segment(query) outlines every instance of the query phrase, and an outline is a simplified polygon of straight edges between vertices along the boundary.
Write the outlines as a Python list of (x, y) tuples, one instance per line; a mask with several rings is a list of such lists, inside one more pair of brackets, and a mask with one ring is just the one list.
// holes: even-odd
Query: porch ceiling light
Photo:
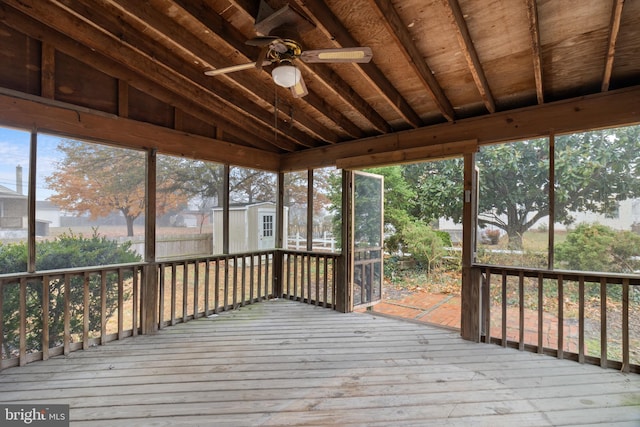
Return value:
[(292, 87), (299, 83), (301, 76), (300, 71), (295, 67), (291, 65), (280, 65), (272, 70), (272, 75), (275, 83), (280, 86), (287, 88)]

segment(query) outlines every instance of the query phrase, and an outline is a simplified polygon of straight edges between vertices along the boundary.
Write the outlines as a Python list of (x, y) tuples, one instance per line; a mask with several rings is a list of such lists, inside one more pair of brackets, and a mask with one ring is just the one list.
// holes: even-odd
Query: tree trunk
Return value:
[(135, 217), (129, 216), (125, 216), (126, 220), (127, 230), (127, 236), (129, 237), (133, 237), (134, 235), (134, 223)]

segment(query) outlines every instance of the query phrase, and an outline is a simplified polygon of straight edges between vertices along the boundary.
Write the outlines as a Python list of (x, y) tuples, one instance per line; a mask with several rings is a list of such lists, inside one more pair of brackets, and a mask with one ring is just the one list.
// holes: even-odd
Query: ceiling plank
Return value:
[(535, 79), (537, 100), (538, 104), (544, 104), (544, 89), (543, 84), (542, 61), (540, 41), (539, 24), (536, 0), (526, 0), (527, 13), (529, 22), (529, 29), (531, 44), (533, 67), (534, 75)]
[[(219, 15), (203, 4), (199, 4), (186, 0), (171, 0), (173, 4), (177, 5), (211, 31), (223, 42), (235, 49), (250, 61), (255, 61), (259, 54), (259, 50), (252, 46), (245, 44), (246, 38), (230, 24)], [(306, 97), (298, 102), (306, 102), (316, 110), (335, 123), (348, 134), (354, 137), (362, 137), (362, 130), (336, 110), (325, 103), (319, 101), (323, 98), (310, 90), (310, 96)], [(298, 109), (296, 115), (296, 121), (300, 119), (304, 119), (305, 115), (302, 111)], [(337, 137), (329, 138), (325, 136), (323, 139), (328, 142), (333, 143), (337, 142)], [(243, 83), (246, 87), (254, 88), (256, 81), (247, 83)], [(131, 2), (125, 1), (120, 2), (124, 4), (128, 4)], [(231, 73), (234, 75), (242, 73)], [(297, 66), (302, 65), (298, 62)], [(314, 132), (318, 133), (317, 128)], [(234, 65), (228, 63), (225, 65)]]
[(481, 97), (485, 106), (490, 113), (496, 112), (495, 100), (492, 94), (481, 63), (476, 50), (458, 0), (441, 0), (456, 30), (456, 35), (460, 46)]
[(603, 78), (601, 89), (604, 92), (609, 90), (610, 83), (613, 67), (615, 57), (616, 43), (619, 31), (623, 7), (624, 5), (624, 0), (614, 0), (609, 31), (608, 45)]
[(7, 5), (0, 5), (2, 9), (1, 18), (4, 24), (36, 40), (55, 46), (57, 50), (71, 57), (78, 58), (85, 61), (89, 60), (91, 65), (112, 76), (131, 85), (144, 92), (149, 93), (161, 101), (174, 106), (207, 123), (213, 121), (227, 129), (229, 134), (233, 135), (246, 143), (268, 151), (277, 151), (278, 149), (267, 141), (272, 139), (274, 135), (271, 131), (265, 134), (266, 140), (258, 137), (263, 131), (255, 121), (247, 122), (244, 127), (239, 127), (216, 112), (211, 112), (176, 93), (158, 85), (102, 55), (95, 52), (62, 34), (39, 23)]
[[(419, 127), (423, 125), (422, 120), (397, 90), (374, 63), (370, 62), (365, 64), (354, 64), (361, 69), (366, 77), (386, 99), (389, 103), (405, 121), (414, 127)], [(342, 47), (347, 47), (358, 46), (359, 44), (322, 0), (306, 0), (303, 5), (314, 15), (315, 19), (335, 40)]]
[(390, 0), (370, 0), (373, 6), (377, 6), (377, 10), (387, 27), (388, 31), (395, 39), (398, 46), (435, 102), (442, 115), (449, 121), (455, 121), (455, 113), (450, 101), (446, 96), (442, 88), (436, 79), (433, 72), (425, 61), (424, 56), (419, 50), (414, 42), (412, 36), (398, 14)]
[(360, 156), (364, 153), (373, 154), (466, 140), (477, 139), (480, 145), (490, 144), (543, 136), (553, 132), (559, 134), (640, 123), (640, 85), (629, 88), (599, 93), (582, 97), (554, 102), (460, 120), (453, 123), (446, 123), (353, 141), (307, 150), (303, 153), (289, 153), (281, 155), (281, 172), (335, 166), (338, 159)]
[[(96, 51), (125, 65), (141, 75), (148, 75), (152, 69), (151, 77), (160, 85), (192, 100), (207, 109), (218, 110), (238, 126), (243, 126), (246, 121), (257, 118), (269, 127), (273, 121), (273, 116), (246, 99), (237, 99), (229, 88), (219, 83), (214, 85), (200, 73), (182, 62), (169, 66), (176, 59), (165, 49), (161, 49), (148, 40), (140, 37), (135, 30), (128, 27), (127, 23), (115, 16), (109, 16), (99, 12), (99, 5), (94, 2), (86, 4), (82, 1), (67, 1), (68, 5), (82, 10), (82, 19), (75, 11), (58, 1), (44, 2), (29, 0), (10, 0), (6, 2), (39, 20), (44, 24), (52, 26)], [(293, 151), (299, 148), (298, 140), (308, 147), (316, 145), (314, 141), (308, 138), (306, 134), (296, 135), (295, 130), (288, 130), (295, 136), (296, 140), (282, 138), (277, 141), (278, 147), (286, 151)], [(94, 19), (107, 25), (114, 24), (106, 21), (112, 19), (116, 21), (117, 34), (108, 33), (94, 23)], [(151, 50), (152, 54), (147, 53), (127, 42), (127, 37)]]

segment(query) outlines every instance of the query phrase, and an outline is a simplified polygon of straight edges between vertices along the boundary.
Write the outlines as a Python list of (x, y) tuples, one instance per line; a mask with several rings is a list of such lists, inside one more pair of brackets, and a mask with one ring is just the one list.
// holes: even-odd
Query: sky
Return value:
[[(0, 127), (0, 185), (16, 191), (16, 168), (19, 164), (23, 169), (23, 194), (26, 194), (28, 186), (29, 168), (30, 132)], [(61, 157), (56, 148), (60, 137), (38, 133), (38, 154), (37, 158), (38, 168), (38, 174), (36, 186), (36, 200), (46, 200), (52, 193), (46, 186), (45, 177), (55, 173), (55, 165)]]

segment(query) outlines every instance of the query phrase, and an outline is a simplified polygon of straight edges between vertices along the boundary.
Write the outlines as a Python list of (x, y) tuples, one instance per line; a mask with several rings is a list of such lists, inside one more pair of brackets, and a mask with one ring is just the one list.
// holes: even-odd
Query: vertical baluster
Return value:
[(502, 326), (502, 346), (505, 347), (507, 346), (507, 274), (504, 269), (502, 272)]
[(182, 304), (183, 307), (182, 312), (182, 321), (187, 323), (188, 311), (188, 264), (186, 261), (182, 263), (183, 269), (183, 273), (182, 286), (183, 290), (182, 295), (183, 293)]
[(606, 278), (602, 277), (600, 284), (601, 310), (601, 350), (600, 363), (603, 368), (607, 367), (608, 362), (607, 347), (608, 346), (607, 339), (608, 334), (607, 331), (607, 283)]
[(63, 353), (66, 357), (70, 352), (70, 291), (70, 277), (68, 273), (64, 275), (64, 316), (63, 349)]
[(122, 340), (124, 337), (123, 331), (124, 327), (124, 288), (123, 290), (124, 283), (123, 276), (123, 272), (120, 267), (118, 270), (118, 340)]
[(223, 285), (224, 291), (223, 296), (224, 300), (223, 303), (224, 311), (227, 311), (229, 309), (228, 304), (228, 298), (229, 282), (228, 278), (229, 274), (229, 262), (230, 258), (229, 257), (225, 257), (224, 276), (224, 287)]
[[(265, 299), (269, 299), (269, 297), (273, 290), (272, 281), (270, 278), (269, 274), (270, 268), (270, 253), (266, 253), (265, 258), (265, 278), (264, 283)], [(271, 287), (270, 285), (271, 282)]]
[(176, 263), (172, 263), (171, 266), (171, 326), (175, 325), (177, 322), (176, 318), (177, 300), (177, 268)]
[(630, 353), (629, 330), (629, 292), (630, 280), (624, 277), (622, 287), (622, 372), (628, 373), (630, 369)]
[(214, 291), (214, 313), (218, 314), (219, 310), (219, 302), (220, 282), (219, 278), (220, 274), (220, 259), (216, 258), (215, 262), (215, 266)]
[[(138, 267), (133, 267), (132, 270), (132, 332), (133, 336), (138, 336), (138, 328), (139, 322), (138, 322), (140, 310), (139, 309), (139, 271)], [(157, 276), (157, 270), (156, 273)]]
[(524, 316), (525, 318), (524, 305), (524, 272), (520, 270), (518, 280), (519, 304), (519, 345), (518, 347), (520, 351), (524, 351), (525, 330), (524, 332), (525, 325)]
[(100, 291), (101, 313), (101, 343), (102, 345), (106, 344), (107, 340), (107, 270), (101, 270), (100, 275)]
[(543, 276), (540, 272), (538, 275), (538, 339), (538, 347), (537, 352), (542, 355), (544, 351), (543, 341), (543, 337), (544, 305), (544, 280)]
[(159, 303), (158, 312), (158, 329), (164, 328), (164, 293), (165, 289), (164, 282), (165, 277), (164, 264), (161, 264), (157, 266), (160, 270), (158, 279), (160, 283), (158, 287), (158, 305)]
[(234, 255), (233, 262), (233, 295), (232, 308), (235, 309), (237, 308), (237, 303), (238, 271), (238, 257)]
[(579, 298), (578, 329), (579, 327), (578, 335), (579, 333), (578, 342), (578, 359), (579, 363), (584, 363), (585, 353), (584, 355), (585, 339), (585, 323), (584, 325), (585, 319), (584, 320), (585, 312), (585, 288), (584, 277), (580, 275), (579, 280), (579, 288), (578, 290), (579, 294)]
[(491, 343), (491, 299), (490, 295), (491, 281), (491, 272), (489, 268), (486, 268), (485, 273), (485, 280), (484, 285), (482, 289), (482, 305), (484, 325), (484, 336), (483, 338), (485, 343)]
[(89, 293), (89, 273), (85, 272), (83, 276), (83, 323), (82, 346), (83, 350), (87, 350), (89, 347), (89, 329), (90, 325), (89, 320), (90, 315), (89, 306), (90, 302)]
[(306, 278), (305, 269), (305, 255), (301, 253), (300, 268), (300, 275), (301, 297), (301, 302), (305, 302), (305, 276)]
[(294, 299), (298, 299), (298, 259), (299, 255), (294, 253), (293, 258), (293, 266), (294, 266), (293, 270), (293, 275), (294, 279), (293, 283), (294, 293)]
[(250, 275), (249, 279), (250, 285), (250, 303), (254, 303), (254, 268), (255, 254), (250, 255)]
[[(4, 324), (4, 302), (5, 282), (0, 279), (0, 324)], [(2, 355), (4, 347), (4, 333), (0, 332), (0, 371), (3, 367), (2, 361), (3, 361)], [(7, 359), (9, 356), (7, 353)]]
[(320, 259), (318, 255), (316, 255), (315, 258), (315, 294), (316, 292), (315, 299), (315, 305), (318, 306), (320, 305), (320, 277), (319, 273), (320, 267), (319, 269), (320, 264), (319, 259)]
[[(50, 278), (48, 275), (44, 275), (42, 279), (42, 346), (43, 360), (48, 360), (49, 356), (49, 348), (50, 344), (49, 337), (49, 303), (50, 297), (49, 284)], [(2, 288), (0, 285), (0, 324), (2, 317), (2, 296), (1, 298)], [(2, 348), (2, 340), (0, 336), (0, 348)]]
[(208, 257), (205, 262), (205, 268), (204, 275), (205, 273), (204, 284), (204, 293), (205, 291), (204, 300), (204, 316), (206, 317), (210, 315), (210, 306), (209, 302), (210, 296), (210, 265), (211, 261)]
[(258, 269), (257, 273), (258, 277), (257, 289), (258, 295), (258, 301), (262, 301), (263, 297), (262, 284), (262, 259), (263, 255), (262, 254), (258, 256)]
[(307, 291), (308, 299), (308, 303), (312, 305), (312, 277), (311, 264), (312, 256), (311, 254), (307, 254), (307, 285), (308, 289)]
[(240, 305), (243, 306), (245, 305), (246, 295), (245, 287), (246, 285), (246, 256), (242, 256), (242, 260), (241, 281), (241, 301)]
[(557, 357), (562, 360), (564, 356), (563, 352), (564, 350), (564, 300), (563, 275), (559, 275), (557, 280), (558, 292), (558, 328), (557, 332), (558, 336), (557, 345)]
[(328, 299), (328, 257), (324, 255), (323, 260), (323, 307), (325, 308), (327, 307)]
[(193, 292), (194, 296), (193, 301), (193, 316), (194, 320), (198, 318), (199, 314), (199, 275), (200, 263), (197, 259), (193, 264), (194, 269), (193, 280)]
[(26, 365), (26, 316), (27, 318), (26, 309), (26, 278), (20, 278), (19, 289), (19, 365), (22, 366)]

